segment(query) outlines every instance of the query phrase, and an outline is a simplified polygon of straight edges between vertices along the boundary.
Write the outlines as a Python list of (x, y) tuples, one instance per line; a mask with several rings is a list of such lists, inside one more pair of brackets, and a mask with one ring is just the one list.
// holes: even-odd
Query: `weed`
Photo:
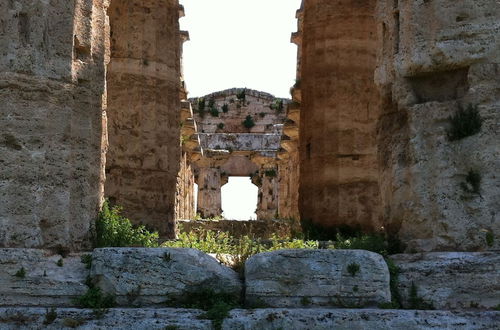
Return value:
[(84, 324), (85, 322), (84, 320), (78, 319), (69, 318), (65, 318), (63, 321), (63, 325), (70, 328), (76, 328)]
[(479, 113), (477, 106), (469, 105), (465, 110), (462, 108), (458, 109), (456, 113), (452, 116), (449, 119), (451, 126), (448, 131), (448, 137), (450, 141), (454, 141), (462, 139), (466, 137), (474, 135), (480, 132), (482, 125), (482, 119)]
[(358, 285), (355, 285), (352, 290), (354, 291), (352, 292), (359, 292), (359, 288)]
[(470, 308), (474, 308), (475, 309), (479, 308), (479, 303), (471, 301), (470, 304)]
[(165, 252), (163, 255), (163, 260), (166, 262), (170, 262), (172, 259), (171, 254), (169, 252)]
[(200, 117), (203, 118), (205, 115), (205, 108), (206, 102), (204, 98), (199, 98), (198, 101), (198, 112)]
[(48, 309), (46, 309), (45, 320), (44, 318), (43, 324), (46, 325), (52, 324), (56, 319), (58, 314), (57, 313), (55, 308), (51, 308), (50, 310)]
[(227, 113), (229, 110), (229, 105), (226, 103), (222, 105), (222, 109), (223, 113)]
[(116, 206), (110, 209), (108, 202), (106, 201), (103, 206), (96, 224), (96, 239), (95, 243), (96, 247), (128, 247), (133, 246), (154, 247), (158, 247), (158, 233), (156, 232), (151, 233), (143, 226), (139, 226), (135, 227), (131, 224), (130, 220), (120, 215), (121, 208)]
[(236, 95), (237, 99), (241, 101), (245, 101), (246, 99), (246, 89), (242, 89), (238, 90), (238, 91)]
[(245, 128), (250, 129), (255, 126), (255, 123), (251, 115), (247, 115), (245, 120), (242, 123)]
[(104, 309), (111, 308), (115, 306), (115, 297), (110, 294), (106, 294), (108, 295), (103, 294), (100, 288), (92, 286), (93, 287), (89, 287), (88, 291), (83, 295), (74, 299), (75, 304), (83, 308)]
[(300, 299), (302, 300), (300, 301), (302, 306), (309, 306), (311, 303), (311, 301), (309, 297), (304, 296)]
[(208, 108), (210, 109), (210, 112), (211, 116), (215, 117), (219, 117), (219, 112), (218, 110), (215, 106), (213, 107)]
[(412, 282), (412, 283), (409, 294), (409, 304), (410, 309), (421, 310), (433, 310), (434, 306), (430, 303), (424, 301), (423, 298), (418, 295), (418, 289), (414, 282)]
[(265, 171), (265, 176), (268, 177), (276, 177), (277, 175), (277, 173), (275, 169), (270, 169)]
[(22, 268), (18, 270), (15, 274), (16, 277), (21, 278), (25, 278), (26, 274), (26, 272), (23, 266)]
[(215, 107), (215, 100), (214, 98), (210, 98), (208, 103), (208, 107), (211, 108)]
[(218, 129), (222, 129), (220, 130), (224, 129), (225, 125), (224, 123), (220, 123), (217, 125)]
[(91, 269), (92, 261), (92, 255), (90, 254), (85, 254), (81, 256), (81, 262), (85, 264), (85, 268), (87, 269)]
[(282, 99), (276, 99), (270, 106), (270, 107), (272, 110), (276, 110), (278, 113), (282, 111), (284, 108), (284, 104)]
[(64, 263), (63, 259), (61, 257), (56, 263), (57, 266), (59, 267), (63, 267)]
[(348, 265), (347, 270), (353, 277), (358, 273), (360, 269), (360, 265), (356, 263), (352, 263)]
[(466, 193), (480, 194), (481, 177), (480, 173), (471, 169), (467, 174), (465, 178), (465, 182), (461, 182), (460, 186)]
[(490, 230), (486, 232), (486, 242), (488, 247), (492, 247), (494, 244), (494, 236), (493, 231)]
[(402, 301), (398, 286), (399, 282), (399, 277), (400, 269), (396, 266), (392, 260), (386, 257), (385, 260), (389, 270), (390, 278), (391, 301), (390, 306), (391, 309), (398, 309), (402, 307), (401, 301)]
[(260, 118), (264, 118), (266, 115), (266, 113), (264, 112), (260, 112), (262, 113), (259, 113)]

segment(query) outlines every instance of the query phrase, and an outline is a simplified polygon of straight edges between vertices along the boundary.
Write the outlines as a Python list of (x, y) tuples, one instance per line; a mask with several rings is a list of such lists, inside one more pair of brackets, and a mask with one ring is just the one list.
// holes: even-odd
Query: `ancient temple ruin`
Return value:
[[(51, 324), (55, 328), (91, 326), (113, 327), (119, 319), (122, 327), (142, 328), (188, 324), (191, 328), (272, 329), (355, 327), (363, 328), (428, 329), (429, 319), (436, 328), (493, 329), (500, 323), (499, 257), (500, 239), (500, 191), (498, 181), (500, 162), (498, 143), (500, 99), (500, 4), (494, 0), (352, 0), (348, 1), (304, 0), (297, 12), (298, 29), (290, 38), (297, 46), (297, 79), (287, 100), (241, 86), (190, 100), (182, 72), (182, 47), (190, 35), (178, 27), (184, 10), (177, 0), (5, 0), (0, 2), (0, 305), (0, 327)], [(112, 205), (121, 205), (125, 216), (159, 233), (162, 240), (176, 238), (178, 220), (195, 218), (194, 185), (199, 187), (197, 207), (203, 218), (221, 215), (221, 188), (229, 176), (249, 176), (259, 189), (258, 220), (269, 221), (279, 218), (306, 222), (322, 231), (348, 227), (360, 233), (379, 234), (401, 243), (401, 253), (393, 256), (360, 250), (306, 249), (268, 252), (248, 258), (243, 277), (206, 254), (192, 249), (92, 248), (96, 219), (106, 197)], [(165, 301), (174, 301), (210, 284), (224, 294), (244, 299), (244, 306), (257, 309), (232, 311), (223, 324), (213, 325), (200, 310), (165, 310)], [(101, 320), (92, 318), (92, 310), (75, 309), (74, 299), (86, 293), (87, 275), (95, 281), (88, 288), (116, 295), (118, 307)], [(60, 315), (49, 321), (51, 307), (59, 309)], [(419, 313), (402, 309), (428, 309)]]

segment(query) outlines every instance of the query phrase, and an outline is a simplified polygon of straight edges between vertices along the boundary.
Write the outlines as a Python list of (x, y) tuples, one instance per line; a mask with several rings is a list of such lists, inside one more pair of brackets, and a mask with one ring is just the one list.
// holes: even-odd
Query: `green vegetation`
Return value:
[(103, 206), (96, 224), (96, 232), (95, 247), (157, 247), (159, 236), (157, 232), (150, 232), (143, 226), (133, 226), (130, 220), (120, 215), (121, 208), (117, 206), (110, 208), (107, 200), (103, 205)]
[(215, 329), (221, 329), (224, 318), (229, 317), (229, 311), (233, 309), (241, 306), (241, 305), (236, 298), (228, 294), (216, 292), (210, 289), (204, 289), (199, 291), (185, 294), (178, 301), (174, 301), (167, 303), (168, 306), (173, 307), (178, 307), (200, 309), (206, 312), (199, 318), (212, 320), (212, 323)]
[(219, 112), (217, 108), (215, 107), (210, 107), (209, 110), (210, 108), (210, 112), (211, 116), (215, 117), (219, 117)]
[(246, 99), (246, 89), (241, 89), (237, 92), (236, 96), (239, 101), (245, 101)]
[(227, 113), (229, 110), (229, 105), (226, 103), (222, 105), (222, 109), (223, 113)]
[(53, 323), (57, 318), (57, 314), (58, 315), (55, 308), (51, 308), (50, 310), (46, 308), (46, 312), (45, 317), (43, 323), (44, 325), (48, 325)]
[(204, 98), (199, 98), (198, 101), (198, 112), (200, 116), (201, 117), (203, 118), (205, 114), (205, 108), (206, 102)]
[(435, 309), (433, 305), (430, 303), (424, 301), (418, 294), (418, 289), (414, 282), (412, 282), (412, 283), (409, 294), (409, 307), (410, 309), (421, 310), (431, 310)]
[(270, 106), (270, 107), (272, 110), (276, 110), (277, 112), (281, 112), (284, 108), (284, 104), (282, 99), (276, 99)]
[(480, 115), (477, 106), (469, 105), (465, 110), (461, 108), (452, 116), (449, 119), (451, 126), (448, 131), (448, 137), (450, 141), (454, 141), (462, 139), (466, 137), (474, 135), (480, 132), (482, 125), (483, 120)]
[(303, 296), (301, 299), (301, 305), (304, 306), (309, 306), (311, 303), (311, 301), (309, 297)]
[(492, 247), (494, 244), (494, 236), (493, 231), (489, 230), (486, 233), (486, 242), (488, 247)]
[(14, 276), (18, 277), (19, 278), (25, 278), (26, 274), (26, 272), (23, 266), (22, 268), (17, 271)]
[(269, 169), (271, 170), (266, 170), (265, 172), (265, 176), (268, 177), (276, 177), (277, 175), (277, 173), (275, 169)]
[(360, 265), (356, 263), (352, 263), (348, 265), (347, 270), (353, 277), (358, 273), (360, 269)]
[(220, 123), (217, 125), (218, 129), (222, 129), (220, 130), (224, 129), (225, 125), (224, 123)]
[(481, 174), (478, 172), (471, 169), (467, 174), (465, 178), (465, 182), (461, 182), (460, 186), (466, 193), (480, 194), (481, 179)]
[(90, 254), (85, 254), (81, 256), (81, 262), (86, 265), (86, 269), (90, 269), (92, 264), (92, 255)]
[(61, 257), (56, 263), (57, 266), (62, 267), (63, 267), (64, 263), (63, 259)]
[(260, 112), (262, 113), (259, 113), (260, 118), (264, 118), (266, 115), (266, 113), (264, 112)]
[(210, 98), (208, 103), (208, 107), (211, 108), (213, 108), (215, 105), (215, 100), (214, 98)]
[(245, 128), (250, 129), (255, 126), (255, 123), (251, 115), (247, 115), (245, 120), (242, 123)]
[[(74, 299), (74, 303), (83, 308), (91, 308), (96, 310), (103, 309), (111, 308), (116, 305), (115, 301), (115, 297), (112, 295), (107, 295), (103, 294), (100, 288), (90, 285), (88, 291), (83, 295), (79, 297)], [(88, 286), (90, 283), (87, 283)]]

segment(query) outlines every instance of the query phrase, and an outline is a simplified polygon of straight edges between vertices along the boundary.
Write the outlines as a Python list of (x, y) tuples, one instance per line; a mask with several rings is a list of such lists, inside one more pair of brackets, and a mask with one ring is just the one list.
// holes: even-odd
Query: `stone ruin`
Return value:
[[(206, 114), (200, 115), (200, 99), (188, 99), (181, 66), (182, 43), (190, 38), (177, 22), (185, 13), (177, 0), (7, 0), (0, 2), (0, 268), (0, 328), (155, 328), (210, 329), (214, 325), (197, 310), (164, 308), (164, 303), (206, 286), (237, 297), (245, 292), (245, 303), (258, 309), (233, 310), (222, 324), (223, 329), (440, 328), (467, 329), (496, 329), (500, 321), (500, 281), (499, 258), (500, 234), (499, 151), (498, 144), (500, 97), (500, 3), (492, 0), (380, 0), (350, 1), (304, 0), (297, 13), (298, 31), (291, 36), (298, 47), (297, 82), (278, 112), (274, 96), (246, 89), (244, 101), (238, 88), (205, 96)], [(194, 218), (194, 182), (200, 186), (198, 208), (206, 217), (220, 215), (220, 189), (229, 175), (251, 176), (260, 193), (257, 216), (266, 223), (275, 217), (302, 219), (324, 228), (347, 226), (367, 232), (384, 232), (399, 239), (406, 247), (405, 253), (389, 257), (400, 269), (398, 286), (404, 308), (413, 308), (415, 301), (429, 301), (437, 311), (389, 310), (379, 309), (393, 298), (388, 268), (381, 256), (367, 251), (287, 250), (256, 255), (247, 261), (244, 279), (206, 254), (190, 249), (93, 249), (90, 269), (80, 262), (83, 251), (91, 251), (95, 220), (105, 197), (124, 208), (125, 215), (135, 222), (158, 230), (163, 238), (175, 238), (177, 220)], [(117, 297), (119, 307), (97, 320), (89, 309), (76, 309), (72, 299), (86, 291), (85, 278), (90, 275), (100, 289)], [(461, 139), (450, 138), (451, 117), (462, 109), (473, 109), (482, 118), (479, 132)], [(57, 307), (58, 317), (47, 325), (48, 307)], [(63, 268), (55, 251), (65, 251)], [(248, 115), (255, 125), (241, 125)], [(23, 268), (25, 276), (15, 276)]]

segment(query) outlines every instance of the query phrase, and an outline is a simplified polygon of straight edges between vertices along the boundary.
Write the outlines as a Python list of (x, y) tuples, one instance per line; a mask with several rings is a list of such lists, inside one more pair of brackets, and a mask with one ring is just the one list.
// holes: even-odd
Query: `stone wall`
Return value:
[(57, 0), (49, 1), (13, 0), (0, 2), (0, 112), (0, 215), (0, 247), (54, 247), (59, 245), (73, 249), (89, 248), (92, 225), (97, 215), (102, 197), (102, 191), (106, 125), (105, 106), (106, 8), (106, 1), (96, 0)]
[(180, 160), (180, 94), (181, 90), (180, 75), (181, 38), (178, 23), (180, 8), (177, 0), (134, 1), (124, 0), (113, 0), (109, 9), (111, 32), (111, 60), (107, 79), (108, 87), (109, 145), (106, 170), (107, 174), (105, 193), (113, 203), (123, 206), (125, 215), (134, 222), (144, 224), (159, 231), (162, 236), (173, 237), (176, 183)]
[(380, 228), (376, 131), (376, 121), (379, 115), (379, 105), (377, 89), (373, 81), (373, 75), (376, 65), (377, 40), (375, 10), (376, 1), (347, 1), (309, 0), (303, 2), (302, 11), (299, 15), (299, 32), (293, 36), (293, 41), (299, 44), (299, 59), (298, 82), (293, 92), (294, 98), (300, 100), (300, 173), (299, 206), (301, 218), (310, 220), (324, 226), (350, 226), (372, 231)]
[[(382, 41), (379, 50), (376, 80), (382, 94), (383, 105), (378, 132), (381, 195), (386, 228), (404, 241), (409, 251), (454, 250), (474, 250), (499, 247), (500, 224), (498, 220), (500, 196), (497, 176), (500, 168), (498, 136), (500, 81), (500, 3), (488, 0), (468, 1), (388, 1), (379, 1), (378, 16), (379, 37)], [(460, 140), (449, 141), (450, 117), (459, 110), (470, 108), (476, 109), (483, 120), (480, 132)], [(479, 191), (474, 193), (467, 189), (467, 174), (472, 170), (481, 176)]]

